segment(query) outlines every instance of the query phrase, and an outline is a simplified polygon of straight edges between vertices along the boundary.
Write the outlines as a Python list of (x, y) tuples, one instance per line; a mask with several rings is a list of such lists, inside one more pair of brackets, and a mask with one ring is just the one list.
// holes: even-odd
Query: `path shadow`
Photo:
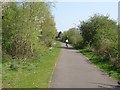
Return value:
[(61, 48), (65, 49), (76, 50), (76, 49), (72, 47), (68, 47), (62, 46), (60, 47), (55, 47), (57, 48)]
[(89, 83), (93, 84), (97, 84), (99, 88), (108, 88), (108, 87), (115, 90), (120, 90), (120, 85), (116, 85), (118, 84), (114, 85), (101, 83), (89, 82)]

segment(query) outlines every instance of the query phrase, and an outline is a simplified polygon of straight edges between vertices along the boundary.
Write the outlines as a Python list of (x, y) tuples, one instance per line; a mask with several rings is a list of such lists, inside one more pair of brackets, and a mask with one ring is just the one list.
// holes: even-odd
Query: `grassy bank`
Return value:
[[(46, 88), (48, 87), (52, 72), (56, 61), (59, 55), (60, 50), (61, 49), (56, 47), (60, 46), (60, 43), (56, 43), (58, 44), (52, 49), (44, 55), (42, 57), (32, 60), (3, 60), (3, 86), (6, 88)], [(14, 66), (11, 66), (11, 63), (14, 63)]]
[(90, 50), (86, 49), (81, 49), (80, 52), (84, 55), (93, 63), (102, 70), (107, 73), (109, 73), (107, 74), (115, 79), (120, 80), (120, 74), (119, 70), (116, 70), (118, 69), (114, 67), (113, 64), (106, 60), (104, 60), (99, 56), (95, 54), (95, 53)]

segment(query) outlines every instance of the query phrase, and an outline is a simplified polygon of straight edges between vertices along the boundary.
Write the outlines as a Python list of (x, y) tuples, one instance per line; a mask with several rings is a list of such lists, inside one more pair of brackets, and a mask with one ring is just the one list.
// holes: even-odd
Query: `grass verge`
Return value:
[(93, 63), (99, 68), (103, 71), (105, 72), (110, 76), (117, 80), (120, 80), (120, 74), (119, 70), (116, 70), (118, 69), (114, 67), (113, 64), (106, 60), (104, 60), (99, 56), (95, 54), (95, 53), (90, 50), (86, 49), (81, 49), (80, 52), (84, 55)]
[[(2, 78), (3, 82), (3, 87), (6, 88), (48, 88), (50, 77), (51, 79), (51, 75), (56, 61), (58, 57), (60, 52), (60, 48), (56, 48), (59, 47), (60, 47), (60, 43), (57, 43), (55, 47), (47, 53), (41, 57), (34, 60), (6, 60), (4, 61), (3, 59), (3, 75), (2, 73), (3, 80)], [(14, 63), (15, 66), (10, 66)]]

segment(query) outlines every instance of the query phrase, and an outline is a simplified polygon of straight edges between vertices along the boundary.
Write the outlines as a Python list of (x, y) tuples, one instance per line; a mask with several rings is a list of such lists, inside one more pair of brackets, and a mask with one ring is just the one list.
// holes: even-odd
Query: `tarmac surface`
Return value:
[(119, 87), (117, 83), (117, 81), (116, 81), (111, 78), (104, 72), (103, 72), (88, 60), (85, 56), (78, 52), (80, 51), (76, 50), (70, 46), (67, 48), (66, 49), (65, 43), (61, 43), (61, 47), (58, 48), (62, 48), (61, 51), (59, 58), (56, 64), (55, 69), (53, 73), (52, 79), (50, 84), (50, 88), (116, 88), (118, 89)]

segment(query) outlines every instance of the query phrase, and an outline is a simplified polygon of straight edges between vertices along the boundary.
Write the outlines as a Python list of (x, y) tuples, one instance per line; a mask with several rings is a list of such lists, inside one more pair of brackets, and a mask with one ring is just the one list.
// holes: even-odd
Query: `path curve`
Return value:
[(90, 63), (89, 60), (88, 60), (81, 54), (80, 54), (78, 50), (76, 50), (69, 46), (69, 48), (66, 48), (64, 43), (61, 43), (62, 48), (59, 59), (58, 60), (56, 67), (53, 74), (50, 86), (50, 88), (115, 88), (117, 85), (116, 81), (112, 79), (105, 73), (101, 71), (96, 67), (95, 66), (95, 65)]

